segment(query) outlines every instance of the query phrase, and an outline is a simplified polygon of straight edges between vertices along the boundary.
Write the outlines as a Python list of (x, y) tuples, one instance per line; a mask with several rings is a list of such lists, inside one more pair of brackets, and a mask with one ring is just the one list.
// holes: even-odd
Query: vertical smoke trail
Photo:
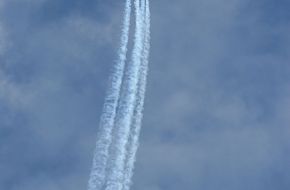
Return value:
[(143, 41), (142, 28), (142, 18), (140, 12), (140, 0), (135, 0), (136, 27), (134, 45), (132, 55), (132, 60), (129, 65), (124, 80), (124, 93), (123, 93), (119, 103), (119, 108), (117, 114), (115, 126), (116, 126), (116, 132), (115, 141), (112, 145), (112, 155), (113, 160), (112, 165), (108, 168), (110, 169), (109, 174), (107, 179), (107, 183), (106, 190), (122, 190), (123, 186), (124, 174), (124, 166), (126, 158), (126, 146), (128, 141), (133, 113), (134, 112), (138, 79), (139, 72), (141, 61), (141, 57)]
[(143, 109), (145, 96), (147, 79), (148, 67), (148, 63), (150, 47), (150, 9), (149, 0), (143, 0), (144, 2), (146, 1), (145, 5), (144, 24), (145, 35), (144, 39), (143, 56), (141, 66), (139, 72), (139, 78), (137, 95), (136, 104), (134, 115), (132, 123), (131, 133), (130, 140), (128, 144), (128, 151), (127, 160), (125, 166), (125, 170), (124, 185), (122, 190), (129, 190), (131, 185), (131, 181), (133, 174), (134, 165), (136, 154), (139, 144), (139, 135), (140, 133), (143, 114)]
[(120, 92), (125, 65), (127, 50), (129, 34), (130, 23), (131, 9), (131, 0), (127, 0), (125, 6), (124, 18), (123, 23), (121, 38), (121, 45), (118, 54), (119, 56), (114, 68), (110, 81), (110, 85), (107, 92), (106, 96), (102, 115), (100, 121), (100, 130), (98, 136), (94, 155), (93, 164), (88, 185), (88, 190), (100, 190), (104, 184), (104, 182), (106, 175), (106, 168), (108, 157), (109, 151), (109, 147), (111, 143), (112, 139), (112, 131), (114, 124), (115, 119), (116, 111), (118, 104)]

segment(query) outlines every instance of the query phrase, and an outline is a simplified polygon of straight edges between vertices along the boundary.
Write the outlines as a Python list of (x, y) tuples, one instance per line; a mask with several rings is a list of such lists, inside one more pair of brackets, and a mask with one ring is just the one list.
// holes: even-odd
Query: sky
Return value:
[[(286, 0), (264, 0), (260, 1), (240, 0), (156, 0), (151, 2), (152, 27), (150, 66), (143, 124), (132, 189), (141, 190), (289, 190), (290, 186), (290, 39), (290, 2)], [(0, 189), (11, 190), (82, 190), (86, 189), (91, 166), (97, 131), (110, 70), (116, 60), (122, 20), (124, 1), (106, 0), (0, 0)]]

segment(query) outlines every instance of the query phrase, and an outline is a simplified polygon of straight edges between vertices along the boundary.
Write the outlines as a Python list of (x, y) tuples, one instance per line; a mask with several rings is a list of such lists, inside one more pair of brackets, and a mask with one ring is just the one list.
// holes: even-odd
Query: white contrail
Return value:
[(143, 56), (141, 65), (139, 73), (139, 78), (137, 95), (136, 104), (134, 115), (131, 127), (131, 133), (130, 140), (128, 146), (127, 160), (125, 166), (125, 170), (124, 185), (122, 190), (129, 190), (132, 182), (131, 181), (133, 174), (134, 164), (136, 156), (136, 154), (139, 144), (139, 135), (140, 133), (143, 114), (144, 101), (145, 97), (147, 79), (148, 67), (148, 63), (150, 47), (150, 11), (149, 0), (143, 0), (144, 2), (146, 1), (144, 18), (144, 31), (145, 35), (144, 39)]
[(109, 149), (112, 139), (112, 132), (115, 120), (116, 111), (118, 104), (120, 92), (125, 65), (127, 50), (129, 35), (130, 24), (131, 10), (131, 0), (127, 0), (125, 6), (124, 18), (123, 23), (121, 38), (121, 45), (118, 54), (118, 59), (114, 67), (112, 75), (110, 79), (110, 85), (107, 92), (106, 96), (102, 115), (100, 121), (100, 132), (99, 130), (96, 146), (94, 155), (93, 164), (88, 185), (88, 190), (101, 190), (102, 186), (104, 185), (104, 181), (106, 176), (106, 168), (109, 155)]
[(106, 190), (122, 190), (123, 186), (124, 174), (124, 166), (126, 158), (126, 146), (128, 141), (132, 119), (133, 114), (134, 112), (138, 79), (139, 71), (141, 62), (142, 52), (143, 39), (142, 30), (142, 18), (140, 12), (140, 0), (135, 0), (136, 27), (135, 35), (134, 44), (132, 55), (132, 60), (129, 64), (124, 80), (124, 85), (122, 97), (119, 102), (119, 106), (116, 119), (115, 128), (116, 126), (115, 140), (112, 146), (112, 164), (109, 168), (109, 174), (107, 180)]

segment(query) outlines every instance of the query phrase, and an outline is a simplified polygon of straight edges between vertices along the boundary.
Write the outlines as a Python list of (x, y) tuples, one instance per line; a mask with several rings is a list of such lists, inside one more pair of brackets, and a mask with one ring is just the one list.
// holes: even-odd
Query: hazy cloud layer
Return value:
[[(210, 190), (214, 189), (233, 190), (288, 190), (290, 186), (290, 140), (289, 116), (290, 112), (290, 67), (289, 63), (290, 51), (289, 25), (290, 15), (288, 8), (290, 4), (287, 0), (241, 1), (243, 0), (175, 1), (151, 1), (152, 17), (152, 44), (149, 80), (144, 119), (133, 189), (140, 190)], [(29, 190), (33, 189), (46, 190), (77, 190), (86, 188), (101, 109), (110, 68), (116, 59), (123, 4), (116, 1), (80, 0), (0, 0), (0, 29), (0, 189), (11, 190)]]

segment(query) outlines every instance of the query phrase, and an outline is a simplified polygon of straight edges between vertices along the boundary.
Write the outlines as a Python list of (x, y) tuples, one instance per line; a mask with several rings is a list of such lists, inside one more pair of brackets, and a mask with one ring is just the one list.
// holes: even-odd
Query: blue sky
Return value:
[[(286, 0), (264, 0), (260, 1), (238, 0), (211, 0), (173, 1), (159, 0), (151, 1), (152, 31), (150, 69), (140, 149), (138, 153), (133, 189), (140, 190), (274, 190), (288, 190), (290, 186), (290, 115), (290, 36), (290, 15), (289, 10), (290, 2)], [(116, 52), (118, 48), (123, 5), (124, 1), (78, 0), (0, 0), (0, 189), (11, 190), (75, 190), (86, 189), (98, 125), (107, 82), (112, 65), (117, 57)]]

